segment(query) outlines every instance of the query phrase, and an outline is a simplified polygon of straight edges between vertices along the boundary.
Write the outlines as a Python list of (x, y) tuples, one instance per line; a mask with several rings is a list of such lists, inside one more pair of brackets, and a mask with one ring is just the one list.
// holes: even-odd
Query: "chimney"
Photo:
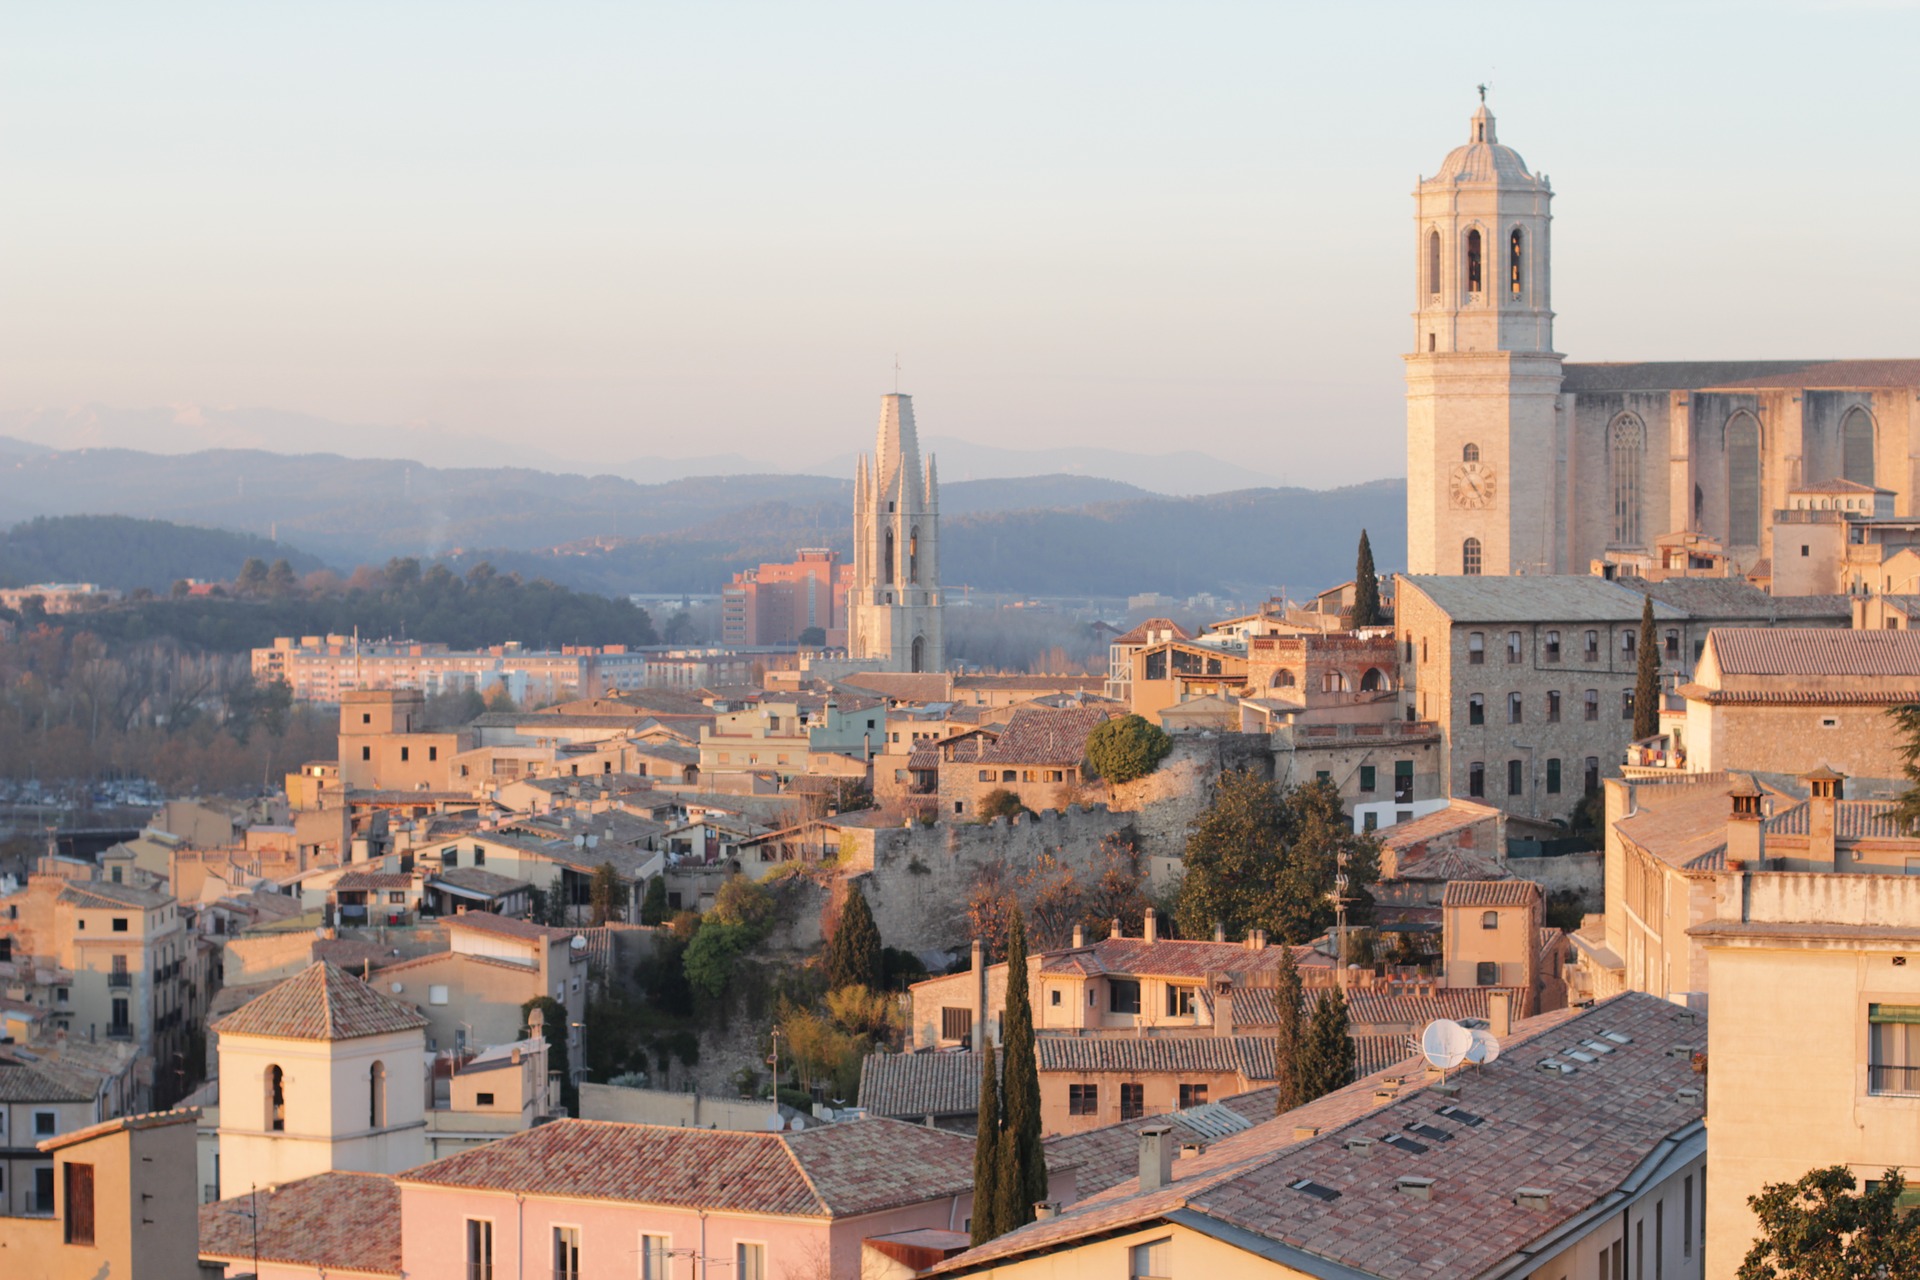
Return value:
[(1057, 1216), (1059, 1209), (1058, 1201), (1043, 1200), (1035, 1203), (1035, 1221), (1044, 1221), (1049, 1220)]
[(1803, 777), (1809, 788), (1809, 833), (1807, 855), (1813, 871), (1837, 871), (1836, 829), (1837, 805), (1843, 794), (1844, 776), (1823, 765)]
[(1084, 928), (1082, 923), (1077, 923), (1073, 926), (1071, 938), (1071, 945), (1075, 950), (1085, 947)]
[(1263, 929), (1255, 928), (1249, 930), (1246, 941), (1246, 945), (1249, 950), (1259, 951), (1266, 949), (1268, 943), (1267, 932)]
[(1222, 980), (1215, 985), (1214, 994), (1214, 1033), (1219, 1036), (1230, 1036), (1234, 1034), (1233, 999), (1232, 983), (1228, 980)]
[(986, 1024), (987, 994), (987, 970), (983, 939), (974, 938), (971, 949), (972, 970), (974, 977), (972, 1047), (975, 1053), (984, 1052), (988, 1042)]
[(1110, 939), (1115, 940), (1121, 940), (1124, 936), (1120, 919), (1116, 917), (1111, 920), (1110, 927)]
[(1144, 913), (1143, 936), (1144, 941), (1151, 943), (1158, 942), (1158, 928), (1157, 913), (1154, 907), (1147, 906)]
[(1226, 940), (1224, 921), (1216, 921), (1214, 928), (1213, 939), (1216, 943), (1224, 943)]
[(1512, 1026), (1511, 1003), (1511, 993), (1507, 991), (1495, 990), (1488, 993), (1488, 1018), (1492, 1034), (1503, 1039), (1511, 1034)]
[(1157, 1124), (1140, 1129), (1140, 1165), (1139, 1190), (1146, 1193), (1167, 1186), (1172, 1180), (1175, 1145), (1172, 1137), (1173, 1129), (1171, 1125)]
[(1758, 870), (1764, 847), (1762, 826), (1764, 819), (1761, 809), (1761, 790), (1749, 775), (1741, 775), (1730, 789), (1731, 810), (1728, 821), (1726, 856), (1729, 870)]

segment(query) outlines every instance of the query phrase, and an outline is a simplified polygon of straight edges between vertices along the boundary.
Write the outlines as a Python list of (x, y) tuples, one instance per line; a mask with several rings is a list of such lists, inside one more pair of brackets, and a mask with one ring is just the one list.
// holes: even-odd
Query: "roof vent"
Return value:
[(1514, 1203), (1521, 1208), (1533, 1211), (1546, 1211), (1550, 1209), (1552, 1193), (1549, 1189), (1533, 1187), (1522, 1187), (1515, 1190)]
[(1676, 1096), (1680, 1101), (1692, 1104), (1699, 1104), (1702, 1100), (1702, 1091), (1696, 1087), (1683, 1087), (1676, 1091)]
[(1320, 1133), (1320, 1127), (1311, 1125), (1296, 1125), (1293, 1130), (1293, 1137), (1295, 1141), (1299, 1141), (1314, 1138)]
[(1565, 1063), (1553, 1058), (1548, 1058), (1540, 1061), (1538, 1068), (1543, 1071), (1569, 1075), (1576, 1071), (1577, 1067), (1570, 1063)]
[(1563, 1056), (1584, 1065), (1591, 1065), (1598, 1062), (1598, 1058), (1591, 1054), (1576, 1048), (1563, 1051)]
[(1460, 1086), (1454, 1081), (1443, 1081), (1429, 1086), (1429, 1091), (1438, 1094), (1449, 1097), (1457, 1096), (1460, 1092)]
[(1600, 1037), (1619, 1045), (1624, 1045), (1632, 1043), (1632, 1036), (1612, 1031), (1603, 1031)]
[(1436, 1114), (1452, 1121), (1463, 1124), (1469, 1127), (1477, 1127), (1484, 1123), (1484, 1118), (1478, 1115), (1467, 1112), (1454, 1105), (1445, 1105), (1436, 1109)]
[(1671, 1058), (1691, 1058), (1698, 1047), (1693, 1045), (1673, 1045), (1668, 1048), (1666, 1055)]
[(1400, 1176), (1395, 1179), (1396, 1189), (1414, 1198), (1425, 1201), (1431, 1201), (1435, 1179), (1431, 1177), (1413, 1176)]
[(1320, 1200), (1329, 1202), (1338, 1198), (1342, 1193), (1329, 1187), (1314, 1182), (1304, 1178), (1289, 1184), (1290, 1188), (1296, 1190)]
[(1370, 1156), (1375, 1143), (1375, 1139), (1364, 1137), (1352, 1137), (1346, 1140), (1345, 1146), (1348, 1151), (1363, 1156)]
[(1391, 1082), (1376, 1089), (1373, 1096), (1376, 1102), (1384, 1103), (1393, 1101), (1397, 1098), (1398, 1092), (1397, 1083)]
[(1616, 1046), (1591, 1039), (1585, 1039), (1580, 1042), (1582, 1048), (1591, 1053), (1605, 1055), (1615, 1051)]
[(1431, 1150), (1428, 1146), (1411, 1138), (1396, 1134), (1386, 1134), (1379, 1140), (1386, 1145), (1411, 1154), (1424, 1154)]

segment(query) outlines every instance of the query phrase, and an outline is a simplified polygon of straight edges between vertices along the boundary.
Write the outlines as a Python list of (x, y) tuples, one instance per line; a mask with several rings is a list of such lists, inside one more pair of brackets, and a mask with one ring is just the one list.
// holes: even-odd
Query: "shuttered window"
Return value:
[(91, 1164), (69, 1163), (64, 1166), (65, 1242), (70, 1245), (91, 1246), (94, 1242), (94, 1170)]

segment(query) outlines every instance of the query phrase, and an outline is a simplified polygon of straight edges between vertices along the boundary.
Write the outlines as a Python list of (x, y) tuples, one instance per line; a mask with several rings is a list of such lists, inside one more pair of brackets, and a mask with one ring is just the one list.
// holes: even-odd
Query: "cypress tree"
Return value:
[(990, 1038), (984, 1038), (973, 1180), (974, 1192), (970, 1242), (977, 1247), (998, 1235), (997, 1214), (1000, 1148), (1001, 1110), (999, 1094), (999, 1079), (994, 1048)]
[(1633, 740), (1639, 741), (1653, 736), (1659, 732), (1660, 686), (1660, 662), (1656, 638), (1652, 599), (1650, 595), (1644, 598), (1638, 641), (1638, 664), (1633, 706)]
[(1299, 1093), (1303, 1104), (1352, 1083), (1355, 1060), (1354, 1046), (1349, 1034), (1349, 1020), (1344, 993), (1336, 987), (1327, 991), (1316, 1006), (1308, 1023), (1298, 1071)]
[(1008, 1215), (995, 1223), (1003, 1233), (1034, 1221), (1034, 1205), (1047, 1197), (1048, 1182), (1041, 1136), (1040, 1094), (1038, 1082), (1036, 1049), (1028, 983), (1027, 949), (1023, 916), (1016, 905), (1009, 926), (1007, 995), (1002, 1025), (1002, 1040), (1005, 1060), (1001, 1085), (1003, 1116), (1001, 1208)]
[(1281, 944), (1282, 953), (1274, 1000), (1277, 1020), (1274, 1076), (1277, 1087), (1276, 1114), (1284, 1114), (1303, 1102), (1299, 1080), (1305, 1025), (1302, 982), (1292, 947)]
[(828, 950), (829, 990), (837, 990), (849, 986), (858, 986), (877, 991), (881, 985), (881, 938), (861, 889), (856, 884), (851, 887), (838, 919)]
[(1355, 573), (1353, 603), (1347, 614), (1346, 625), (1351, 629), (1377, 625), (1380, 612), (1379, 584), (1367, 532), (1363, 528), (1359, 540)]

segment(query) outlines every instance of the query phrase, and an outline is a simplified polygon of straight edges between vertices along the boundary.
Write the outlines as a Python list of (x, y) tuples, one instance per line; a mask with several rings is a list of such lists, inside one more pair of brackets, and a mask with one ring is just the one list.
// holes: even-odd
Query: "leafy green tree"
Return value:
[(981, 797), (977, 809), (977, 816), (981, 822), (988, 822), (1001, 817), (1010, 818), (1023, 814), (1031, 814), (1032, 810), (1024, 805), (1017, 794), (1004, 788), (994, 788)]
[(755, 931), (757, 937), (763, 935), (773, 924), (777, 905), (770, 891), (763, 885), (741, 874), (729, 876), (716, 893), (709, 919), (719, 924), (745, 926)]
[(497, 712), (512, 713), (520, 710), (513, 699), (505, 681), (497, 681), (491, 687), (484, 704), (486, 712)]
[(1883, 1280), (1920, 1275), (1920, 1215), (1904, 1212), (1899, 1203), (1906, 1184), (1901, 1171), (1889, 1168), (1878, 1182), (1869, 1182), (1865, 1191), (1856, 1193), (1856, 1179), (1844, 1165), (1812, 1170), (1796, 1182), (1768, 1184), (1747, 1200), (1759, 1221), (1760, 1232), (1737, 1272), (1739, 1280)]
[(829, 943), (828, 954), (829, 990), (838, 990), (848, 987), (861, 987), (877, 990), (881, 985), (882, 940), (862, 890), (855, 883), (850, 888)]
[(298, 581), (290, 563), (286, 558), (277, 558), (269, 567), (265, 583), (266, 594), (277, 599), (293, 595), (298, 589)]
[(1284, 1114), (1304, 1102), (1299, 1087), (1299, 1071), (1307, 1029), (1303, 1009), (1303, 985), (1293, 949), (1283, 944), (1274, 998), (1277, 1020), (1275, 1047), (1276, 1114)]
[(640, 923), (644, 925), (659, 925), (667, 919), (670, 910), (667, 890), (664, 875), (658, 875), (650, 879), (643, 897), (640, 909)]
[(802, 647), (810, 647), (817, 648), (825, 645), (826, 637), (824, 628), (817, 626), (810, 626), (800, 631), (797, 637), (797, 644)]
[(1637, 645), (1637, 674), (1633, 702), (1633, 740), (1638, 741), (1654, 736), (1659, 732), (1660, 690), (1660, 659), (1657, 643), (1652, 599), (1650, 595), (1644, 598)]
[(1380, 619), (1380, 604), (1379, 583), (1367, 531), (1363, 528), (1359, 540), (1355, 573), (1353, 603), (1346, 613), (1345, 624), (1350, 629), (1376, 626)]
[(1141, 716), (1131, 714), (1106, 720), (1089, 734), (1086, 746), (1087, 760), (1095, 772), (1110, 783), (1123, 784), (1153, 773), (1172, 749), (1172, 739), (1164, 730)]
[(684, 968), (687, 981), (696, 993), (716, 1000), (724, 996), (730, 984), (736, 961), (756, 944), (759, 936), (747, 926), (722, 924), (710, 919), (703, 922), (685, 951)]
[(1027, 949), (1023, 916), (1016, 907), (1010, 923), (1007, 994), (1002, 1017), (1002, 1037), (1005, 1060), (1001, 1085), (1003, 1115), (1001, 1161), (995, 1184), (997, 1191), (996, 1225), (1003, 1233), (1033, 1221), (1035, 1204), (1047, 1198), (1048, 1180), (1042, 1141), (1037, 1056), (1028, 983)]
[(971, 1225), (971, 1243), (977, 1247), (1003, 1233), (996, 1214), (1000, 1159), (1000, 1136), (1003, 1119), (999, 1095), (999, 1075), (992, 1039), (984, 1037), (974, 1168), (974, 1198)]
[(1903, 830), (1910, 832), (1920, 826), (1920, 704), (1904, 704), (1889, 708), (1887, 714), (1894, 722), (1902, 768), (1908, 786), (1899, 796), (1892, 814)]
[(541, 1012), (544, 1023), (543, 1032), (548, 1044), (548, 1069), (550, 1074), (557, 1074), (561, 1082), (561, 1100), (569, 1115), (578, 1116), (577, 1086), (571, 1070), (568, 1043), (568, 1015), (565, 1006), (550, 996), (541, 995), (521, 1005), (523, 1025), (531, 1027), (531, 1015), (536, 1009)]
[(1297, 1092), (1303, 1104), (1352, 1083), (1355, 1061), (1354, 1043), (1349, 1034), (1349, 1016), (1343, 992), (1336, 986), (1323, 993), (1308, 1021), (1296, 1069)]
[(591, 925), (597, 927), (623, 917), (628, 898), (627, 885), (621, 879), (611, 862), (603, 862), (594, 872), (590, 885)]
[(1176, 911), (1176, 924), (1183, 937), (1206, 937), (1216, 921), (1224, 924), (1230, 936), (1243, 936), (1254, 927), (1266, 930), (1276, 942), (1303, 943), (1327, 929), (1335, 920), (1331, 895), (1341, 860), (1345, 860), (1349, 897), (1359, 900), (1348, 912), (1353, 923), (1364, 923), (1372, 901), (1364, 887), (1378, 880), (1378, 846), (1372, 838), (1354, 834), (1331, 783), (1315, 782), (1281, 790), (1252, 772), (1228, 771), (1220, 776), (1213, 801), (1195, 823), (1187, 843), (1184, 874)]
[(267, 587), (269, 572), (266, 562), (257, 557), (249, 557), (243, 564), (235, 580), (235, 586), (240, 594), (250, 596), (262, 594)]
[(664, 627), (664, 641), (668, 644), (688, 644), (698, 639), (698, 633), (691, 613), (683, 608), (670, 615)]

